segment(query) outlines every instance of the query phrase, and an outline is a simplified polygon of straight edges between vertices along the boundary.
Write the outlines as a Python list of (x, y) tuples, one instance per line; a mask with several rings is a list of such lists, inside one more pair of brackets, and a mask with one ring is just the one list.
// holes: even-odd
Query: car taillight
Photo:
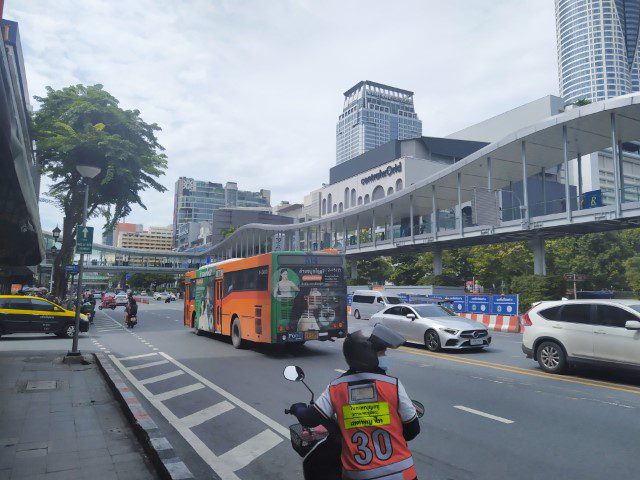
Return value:
[(521, 316), (521, 325), (526, 326), (532, 326), (532, 324), (529, 314), (528, 316), (528, 312), (527, 312)]

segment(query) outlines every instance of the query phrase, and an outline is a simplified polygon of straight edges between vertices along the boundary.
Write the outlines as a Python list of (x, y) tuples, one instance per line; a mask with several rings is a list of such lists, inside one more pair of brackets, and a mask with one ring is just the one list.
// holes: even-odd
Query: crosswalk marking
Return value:
[(234, 408), (234, 407), (229, 401), (223, 401), (201, 410), (187, 416), (181, 418), (181, 422), (188, 428), (192, 428)]
[(162, 401), (165, 401), (178, 396), (202, 389), (204, 385), (200, 383), (196, 383), (194, 384), (172, 390), (155, 395), (155, 399)]
[(220, 459), (235, 472), (246, 466), (255, 459), (280, 443), (284, 439), (270, 429), (267, 429), (220, 456)]
[(168, 379), (184, 374), (184, 372), (180, 370), (177, 370), (164, 374), (159, 375), (142, 380), (140, 380), (140, 383), (144, 385), (151, 384), (149, 383), (154, 383)]
[(137, 370), (165, 364), (170, 363), (166, 360), (161, 360), (157, 361), (134, 366), (130, 367), (129, 366), (129, 370)]
[(132, 355), (134, 356), (122, 357), (117, 360), (123, 361), (132, 360), (136, 359), (148, 357), (158, 355), (157, 353), (146, 353), (148, 354)]

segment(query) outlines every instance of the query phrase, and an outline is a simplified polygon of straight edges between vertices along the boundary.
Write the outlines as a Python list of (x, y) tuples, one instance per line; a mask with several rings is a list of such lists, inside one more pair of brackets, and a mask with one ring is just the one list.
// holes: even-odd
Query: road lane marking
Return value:
[(501, 417), (477, 410), (467, 407), (459, 405), (454, 405), (454, 408), (470, 413), (474, 414), (494, 420), (502, 423), (509, 424), (515, 423), (514, 421)]
[(159, 352), (159, 354), (169, 360), (177, 366), (196, 379), (221, 395), (234, 404), (261, 421), (284, 437), (289, 439), (289, 429), (285, 427), (241, 400), (196, 372), (190, 369), (164, 352)]
[(171, 372), (155, 376), (141, 380), (140, 381), (141, 385), (146, 385), (151, 383), (155, 383), (161, 381), (179, 376), (185, 373), (180, 370), (176, 370)]
[(252, 461), (280, 443), (284, 439), (269, 429), (265, 430), (220, 456), (220, 459), (228, 465), (235, 471), (245, 467)]
[(399, 347), (398, 350), (413, 354), (454, 362), (487, 368), (540, 378), (595, 387), (640, 395), (640, 388), (624, 385), (621, 387), (611, 383), (577, 377), (571, 378), (552, 374), (540, 373), (534, 371), (502, 364), (492, 364), (488, 362), (458, 358), (454, 358), (448, 355), (415, 351), (406, 347)]
[(240, 480), (230, 467), (211, 451), (201, 439), (187, 427), (181, 423), (179, 418), (167, 407), (161, 401), (157, 400), (154, 396), (114, 355), (109, 355), (109, 357), (119, 369), (126, 378), (137, 388), (140, 393), (146, 397), (149, 401), (169, 422), (182, 436), (193, 449), (214, 471), (219, 476), (221, 480)]
[(182, 395), (205, 388), (203, 384), (199, 383), (188, 385), (189, 386), (182, 387), (155, 395), (155, 398), (161, 401), (165, 401), (178, 396)]
[(169, 363), (168, 360), (158, 360), (160, 361), (156, 361), (130, 367), (128, 367), (130, 371), (153, 367), (154, 366), (161, 365)]
[(120, 361), (124, 361), (142, 358), (158, 355), (157, 353), (146, 353), (148, 354), (143, 354), (119, 358)]
[(192, 428), (205, 422), (236, 407), (224, 399), (223, 401), (189, 415), (180, 419), (182, 423), (189, 428)]

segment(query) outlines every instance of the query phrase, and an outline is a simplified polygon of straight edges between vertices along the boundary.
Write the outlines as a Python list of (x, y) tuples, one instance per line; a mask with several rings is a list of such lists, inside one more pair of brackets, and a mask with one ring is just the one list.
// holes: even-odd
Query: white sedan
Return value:
[(443, 349), (481, 349), (490, 345), (491, 337), (488, 330), (483, 324), (458, 316), (450, 310), (438, 304), (424, 304), (416, 305), (402, 304), (389, 307), (375, 314), (370, 318), (373, 324), (380, 323), (387, 326), (405, 337), (407, 341), (424, 344), (428, 350), (435, 352)]

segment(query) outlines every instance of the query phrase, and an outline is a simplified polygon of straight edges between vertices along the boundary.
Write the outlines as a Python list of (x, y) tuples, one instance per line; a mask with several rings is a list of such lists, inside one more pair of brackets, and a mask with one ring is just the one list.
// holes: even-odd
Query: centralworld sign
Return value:
[(383, 170), (382, 169), (377, 172), (370, 175), (361, 179), (362, 186), (367, 184), (381, 179), (382, 178), (390, 176), (394, 174), (402, 172), (402, 163), (399, 163), (393, 166), (389, 166)]

